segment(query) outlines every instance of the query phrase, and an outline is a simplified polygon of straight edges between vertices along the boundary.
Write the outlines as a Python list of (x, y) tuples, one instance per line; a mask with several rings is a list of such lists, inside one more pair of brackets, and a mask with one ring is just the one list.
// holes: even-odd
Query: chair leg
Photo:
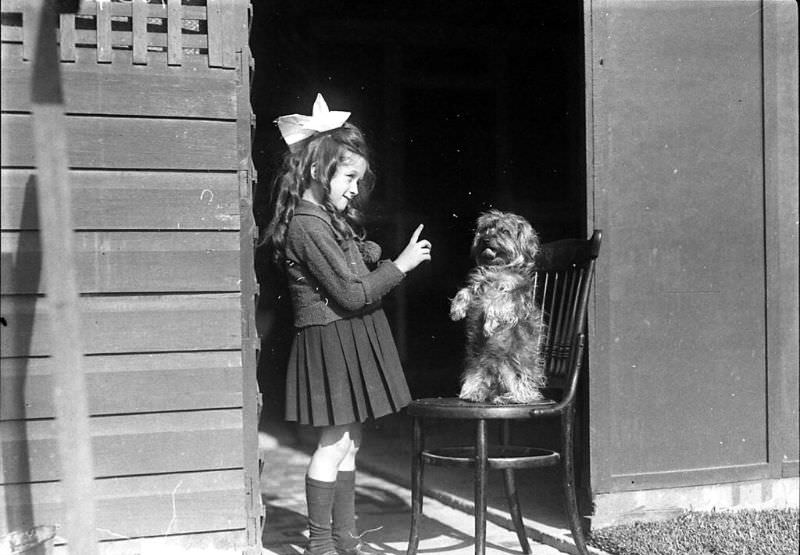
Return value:
[[(523, 553), (527, 555), (531, 552), (522, 517), (513, 469), (504, 469), (504, 476), (505, 490), (509, 506), (510, 513)], [(510, 445), (510, 420), (504, 420), (502, 424), (501, 433), (501, 441), (503, 445)]]
[(413, 421), (411, 480), (412, 499), (411, 504), (412, 513), (407, 555), (416, 555), (419, 541), (419, 522), (422, 515), (423, 495), (422, 491), (423, 475), (424, 466), (421, 454), (424, 448), (424, 440), (420, 418), (414, 416)]
[(570, 407), (562, 416), (563, 450), (562, 454), (563, 460), (563, 484), (570, 527), (575, 544), (580, 555), (589, 555), (584, 536), (577, 500), (574, 463), (573, 444), (574, 407)]
[(487, 500), (486, 491), (488, 447), (487, 442), (487, 424), (485, 419), (477, 419), (476, 442), (475, 467), (475, 555), (484, 555), (486, 542), (486, 522)]

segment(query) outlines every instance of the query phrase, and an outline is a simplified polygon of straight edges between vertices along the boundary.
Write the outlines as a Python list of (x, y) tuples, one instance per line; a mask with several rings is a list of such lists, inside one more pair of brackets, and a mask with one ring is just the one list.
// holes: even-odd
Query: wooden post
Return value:
[(63, 94), (61, 87), (60, 65), (56, 41), (56, 18), (55, 1), (35, 2), (39, 12), (34, 20), (39, 23), (35, 50), (31, 97), (34, 141), (38, 183), (37, 189), (44, 272), (51, 330), (51, 362), (53, 366), (54, 400), (62, 472), (63, 500), (66, 510), (62, 536), (66, 538), (71, 553), (89, 555), (97, 554), (94, 494), (94, 475), (85, 380), (82, 368), (82, 354), (78, 292), (73, 252), (73, 232)]

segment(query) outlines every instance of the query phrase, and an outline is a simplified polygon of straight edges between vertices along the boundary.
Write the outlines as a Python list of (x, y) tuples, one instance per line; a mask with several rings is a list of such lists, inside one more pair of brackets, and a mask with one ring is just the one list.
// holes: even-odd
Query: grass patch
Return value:
[(800, 519), (797, 508), (776, 510), (747, 510), (719, 512), (688, 512), (672, 519), (656, 522), (641, 522), (604, 528), (593, 531), (589, 543), (613, 555), (796, 555), (800, 546)]

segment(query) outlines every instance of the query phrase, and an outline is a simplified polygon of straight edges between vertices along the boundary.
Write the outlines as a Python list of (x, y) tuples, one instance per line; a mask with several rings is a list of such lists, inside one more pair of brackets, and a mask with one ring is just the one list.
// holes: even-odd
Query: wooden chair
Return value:
[[(513, 469), (561, 465), (563, 472), (563, 486), (570, 527), (576, 546), (581, 554), (588, 554), (578, 509), (574, 475), (573, 444), (576, 390), (584, 355), (586, 315), (595, 262), (601, 244), (601, 232), (596, 230), (589, 240), (562, 240), (543, 245), (537, 263), (535, 276), (538, 302), (544, 311), (548, 329), (545, 345), (546, 371), (548, 378), (548, 399), (533, 404), (499, 405), (466, 401), (456, 398), (426, 398), (413, 401), (407, 410), (413, 421), (412, 484), (412, 519), (407, 555), (416, 555), (419, 539), (419, 523), (422, 512), (423, 469), (425, 464), (473, 467), (475, 476), (475, 554), (483, 555), (485, 550), (486, 516), (486, 482), (488, 469), (504, 470), (505, 485), (510, 511), (523, 552), (530, 553), (519, 504)], [(510, 444), (510, 421), (559, 417), (561, 446), (559, 451)], [(425, 448), (424, 420), (428, 418), (470, 420), (476, 423), (475, 443), (469, 446)], [(502, 421), (501, 445), (489, 445), (487, 435), (487, 420)]]

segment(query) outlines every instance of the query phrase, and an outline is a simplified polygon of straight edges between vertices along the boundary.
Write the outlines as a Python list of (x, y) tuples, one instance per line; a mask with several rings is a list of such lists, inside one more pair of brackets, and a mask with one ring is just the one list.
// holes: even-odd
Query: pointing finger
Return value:
[(418, 226), (413, 233), (411, 238), (411, 242), (417, 242), (420, 235), (423, 229), (424, 225), (425, 224), (423, 224), (418, 225)]

